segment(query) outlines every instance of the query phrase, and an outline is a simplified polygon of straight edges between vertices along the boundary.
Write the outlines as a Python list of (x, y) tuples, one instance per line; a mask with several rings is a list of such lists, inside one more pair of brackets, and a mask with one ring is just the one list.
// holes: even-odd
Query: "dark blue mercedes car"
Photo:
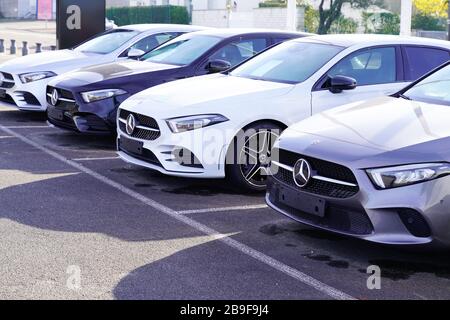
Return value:
[(118, 106), (128, 97), (145, 89), (170, 81), (224, 71), (239, 64), (271, 46), (290, 39), (308, 36), (304, 33), (261, 30), (212, 29), (182, 35), (169, 41), (152, 51), (144, 55), (137, 62), (133, 60), (102, 65), (86, 68), (57, 77), (47, 86), (48, 119), (51, 124), (62, 128), (75, 130), (79, 132), (93, 134), (116, 134), (116, 117)]

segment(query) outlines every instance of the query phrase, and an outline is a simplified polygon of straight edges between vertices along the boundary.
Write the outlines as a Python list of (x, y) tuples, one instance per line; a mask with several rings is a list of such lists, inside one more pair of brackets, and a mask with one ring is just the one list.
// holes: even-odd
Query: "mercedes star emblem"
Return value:
[(299, 187), (302, 188), (306, 187), (309, 182), (311, 178), (311, 167), (309, 163), (304, 159), (299, 159), (294, 166), (293, 171), (293, 176), (295, 184)]
[(59, 94), (57, 90), (55, 89), (54, 89), (51, 95), (51, 104), (55, 107), (58, 102), (59, 98)]
[(129, 134), (127, 135), (132, 135), (136, 127), (136, 120), (134, 116), (135, 115), (130, 114), (127, 119), (126, 124), (126, 132)]

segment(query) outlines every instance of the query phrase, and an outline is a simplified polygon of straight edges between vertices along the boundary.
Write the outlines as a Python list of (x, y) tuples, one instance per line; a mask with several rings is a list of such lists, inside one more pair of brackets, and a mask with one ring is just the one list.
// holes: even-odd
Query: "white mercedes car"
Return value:
[(206, 28), (186, 25), (164, 24), (144, 24), (125, 26), (114, 29), (101, 34), (87, 41), (72, 49), (45, 52), (22, 57), (0, 64), (0, 100), (14, 104), (21, 110), (36, 111), (46, 111), (47, 107), (46, 96), (46, 87), (52, 77), (84, 67), (124, 60), (130, 58), (136, 58), (153, 49), (163, 43), (183, 33), (201, 30)]
[(225, 73), (177, 81), (148, 89), (129, 98), (120, 107), (118, 114), (118, 154), (127, 162), (153, 169), (169, 175), (204, 178), (230, 178), (235, 186), (252, 190), (263, 190), (266, 186), (267, 169), (272, 158), (271, 149), (280, 132), (290, 125), (321, 111), (351, 102), (395, 93), (412, 81), (450, 59), (450, 42), (420, 38), (373, 35), (324, 35), (292, 40), (264, 52), (250, 60)]

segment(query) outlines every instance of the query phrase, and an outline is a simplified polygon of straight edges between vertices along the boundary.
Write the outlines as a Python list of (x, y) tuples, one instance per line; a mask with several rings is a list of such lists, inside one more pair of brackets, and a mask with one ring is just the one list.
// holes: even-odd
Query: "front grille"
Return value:
[[(301, 188), (302, 191), (334, 198), (347, 198), (351, 197), (357, 193), (359, 189), (358, 187), (347, 186), (315, 179), (311, 179), (311, 181), (305, 188)], [(287, 170), (283, 168), (278, 168), (278, 172), (273, 176), (278, 180), (290, 186), (295, 188), (300, 189), (295, 183), (294, 181), (292, 172)]]
[(330, 204), (326, 209), (325, 216), (321, 217), (309, 214), (286, 205), (279, 201), (279, 196), (277, 192), (271, 192), (269, 195), (270, 202), (280, 209), (288, 214), (296, 220), (305, 223), (330, 230), (356, 235), (368, 235), (373, 233), (373, 226), (369, 218), (363, 209), (346, 208)]
[(47, 97), (47, 101), (49, 105), (52, 105), (51, 99), (51, 95), (55, 89), (56, 89), (59, 95), (59, 99), (55, 106), (59, 109), (67, 111), (71, 111), (75, 109), (76, 107), (76, 102), (73, 93), (67, 90), (62, 89), (49, 86), (47, 86), (47, 91), (46, 89)]
[(293, 167), (298, 160), (302, 158), (308, 161), (311, 165), (314, 170), (317, 171), (317, 174), (328, 178), (344, 181), (349, 183), (356, 184), (357, 182), (356, 178), (350, 169), (344, 166), (331, 162), (298, 154), (294, 152), (289, 151), (282, 149), (276, 149), (274, 154), (278, 153), (280, 162), (291, 167)]
[(4, 81), (0, 82), (0, 87), (9, 89), (14, 87), (15, 83), (13, 76), (11, 74), (3, 72), (0, 72), (3, 75)]
[[(138, 123), (135, 124), (141, 128), (136, 127), (131, 137), (144, 140), (148, 140), (152, 141), (158, 139), (161, 135), (159, 127), (157, 121), (153, 118), (147, 116), (121, 109), (119, 113), (119, 119), (122, 119), (123, 121), (119, 121), (119, 125), (120, 129), (123, 133), (127, 133), (126, 128), (126, 124), (124, 121), (126, 121), (130, 114), (134, 114), (133, 115)], [(152, 129), (153, 130), (148, 130), (144, 128)]]
[[(274, 178), (281, 182), (304, 192), (340, 199), (349, 198), (355, 195), (359, 190), (359, 186), (352, 186), (315, 179), (311, 179), (308, 185), (303, 188), (300, 188), (295, 184), (292, 172), (284, 168), (279, 167), (274, 175)], [(356, 178), (350, 169), (334, 163), (318, 159), (297, 154), (286, 150), (279, 149), (274, 151), (279, 153), (279, 162), (293, 168), (295, 164), (299, 159), (304, 159), (308, 161), (316, 174), (320, 176), (353, 184), (357, 184)]]

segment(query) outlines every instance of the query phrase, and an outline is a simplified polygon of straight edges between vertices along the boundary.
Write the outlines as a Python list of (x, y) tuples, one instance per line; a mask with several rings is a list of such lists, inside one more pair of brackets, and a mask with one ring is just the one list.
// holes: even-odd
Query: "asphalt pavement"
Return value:
[[(308, 228), (281, 216), (265, 206), (263, 194), (244, 195), (231, 191), (224, 180), (198, 180), (174, 178), (124, 163), (115, 154), (114, 138), (84, 136), (47, 126), (44, 114), (21, 112), (0, 103), (0, 299), (315, 299), (450, 299), (450, 257), (448, 252), (431, 252), (416, 249), (381, 246)], [(380, 289), (369, 289), (367, 268), (374, 265), (381, 269)]]

